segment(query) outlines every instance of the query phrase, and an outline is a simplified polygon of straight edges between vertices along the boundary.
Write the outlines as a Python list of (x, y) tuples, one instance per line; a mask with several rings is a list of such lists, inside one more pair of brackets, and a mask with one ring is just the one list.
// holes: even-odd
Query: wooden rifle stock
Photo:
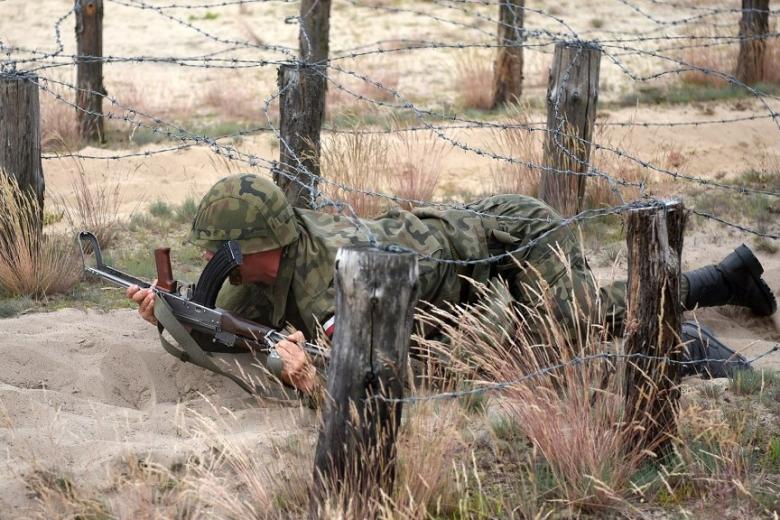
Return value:
[(177, 282), (173, 279), (170, 256), (170, 247), (162, 247), (154, 249), (154, 254), (157, 273), (157, 287), (168, 292), (175, 292), (177, 288)]

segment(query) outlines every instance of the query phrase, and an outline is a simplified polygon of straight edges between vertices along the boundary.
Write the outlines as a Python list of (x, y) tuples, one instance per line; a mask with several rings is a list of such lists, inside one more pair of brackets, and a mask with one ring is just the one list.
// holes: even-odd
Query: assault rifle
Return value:
[[(167, 351), (177, 357), (229, 377), (250, 393), (254, 392), (244, 381), (218, 367), (211, 358), (211, 352), (241, 353), (249, 351), (267, 354), (269, 369), (279, 372), (281, 363), (273, 346), (288, 336), (273, 328), (243, 318), (234, 313), (216, 307), (216, 299), (219, 291), (230, 272), (243, 262), (238, 242), (228, 240), (218, 249), (201, 274), (194, 288), (173, 280), (169, 248), (157, 248), (154, 253), (157, 272), (157, 284), (153, 287), (147, 282), (105, 264), (97, 239), (91, 232), (81, 231), (78, 236), (84, 271), (124, 288), (134, 285), (153, 290), (156, 296), (155, 311), (162, 344)], [(315, 344), (305, 343), (301, 347), (310, 355), (327, 360), (328, 352)], [(165, 329), (179, 343), (178, 347), (167, 341), (162, 334)], [(87, 258), (90, 252), (94, 255), (94, 267), (87, 265)]]

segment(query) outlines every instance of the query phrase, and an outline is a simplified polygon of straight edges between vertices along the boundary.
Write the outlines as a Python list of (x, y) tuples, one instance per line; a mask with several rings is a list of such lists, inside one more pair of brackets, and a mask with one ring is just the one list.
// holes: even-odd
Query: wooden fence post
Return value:
[(542, 199), (564, 216), (574, 215), (581, 210), (584, 198), (586, 177), (575, 173), (586, 173), (589, 159), (597, 106), (601, 51), (595, 44), (586, 42), (561, 42), (556, 44), (549, 78), (547, 94), (547, 132), (544, 144), (543, 165), (558, 171), (546, 171), (541, 174), (539, 194)]
[(636, 440), (631, 449), (658, 452), (676, 433), (675, 413), (679, 397), (680, 366), (665, 360), (677, 358), (681, 342), (682, 306), (680, 302), (681, 255), (686, 215), (681, 201), (671, 201), (654, 207), (631, 210), (627, 216), (628, 274), (628, 306), (626, 320), (625, 352), (628, 357), (626, 365), (626, 422)]
[(278, 87), (280, 91), (280, 132), (281, 136), (280, 151), (280, 162), (273, 172), (274, 181), (282, 188), (291, 204), (296, 207), (310, 207), (312, 195), (316, 190), (320, 173), (319, 159), (320, 153), (320, 132), (324, 113), (325, 81), (314, 67), (301, 68), (290, 65), (281, 65), (278, 74)]
[(521, 45), (525, 39), (523, 29), (525, 0), (501, 0), (499, 6), (499, 19), (497, 32), (498, 40), (498, 47), (494, 69), (492, 109), (504, 104), (519, 100), (522, 93), (523, 69), (523, 49)]
[(739, 26), (740, 47), (735, 76), (743, 83), (750, 85), (763, 81), (765, 73), (766, 61), (766, 36), (769, 31), (769, 0), (742, 0), (742, 14)]
[(301, 20), (299, 34), (299, 48), (300, 58), (309, 63), (318, 64), (328, 59), (329, 51), (329, 20), (331, 4), (331, 0), (302, 0), (300, 10)]
[(41, 157), (41, 139), (38, 77), (34, 73), (14, 72), (0, 72), (0, 169), (16, 179), (21, 189), (31, 191), (38, 200), (39, 220), (42, 227), (42, 220), (45, 185)]
[(107, 94), (103, 84), (102, 63), (102, 34), (103, 0), (75, 0), (75, 7), (77, 50), (77, 83), (76, 102), (80, 136), (86, 140), (104, 141), (104, 126), (102, 112), (102, 99)]
[(282, 141), (280, 145), (280, 163), (273, 171), (274, 181), (282, 188), (291, 204), (297, 207), (310, 207), (317, 190), (320, 154), (320, 131), (324, 117), (327, 82), (327, 62), (329, 51), (329, 32), (330, 0), (302, 0), (300, 8), (299, 51), (301, 66), (282, 65), (278, 74), (278, 86), (280, 90), (280, 132)]
[(378, 396), (389, 398), (402, 398), (414, 307), (416, 303), (418, 270), (417, 257), (410, 253), (392, 253), (371, 248), (350, 247), (339, 250), (335, 265), (336, 315), (335, 332), (328, 371), (327, 394), (315, 458), (313, 487), (310, 505), (310, 518), (320, 518), (324, 502), (331, 496), (351, 505), (350, 513), (359, 519), (365, 506), (380, 499), (382, 491), (390, 494), (395, 476), (395, 437), (401, 420), (402, 403), (379, 400)]

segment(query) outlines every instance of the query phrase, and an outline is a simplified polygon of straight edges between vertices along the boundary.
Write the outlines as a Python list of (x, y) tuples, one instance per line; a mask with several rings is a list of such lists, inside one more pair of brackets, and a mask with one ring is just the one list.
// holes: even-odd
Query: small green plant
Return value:
[(219, 18), (219, 14), (211, 11), (208, 11), (201, 16), (193, 15), (188, 16), (188, 21), (211, 21), (215, 20)]
[(768, 441), (767, 448), (766, 459), (767, 465), (775, 471), (780, 471), (780, 436), (774, 436)]
[(599, 18), (595, 18), (590, 20), (590, 26), (595, 29), (599, 29), (603, 27), (605, 22), (601, 19)]
[(147, 215), (138, 213), (134, 213), (131, 217), (128, 226), (128, 230), (132, 232), (145, 231), (152, 227), (153, 222), (151, 217)]
[(43, 225), (45, 226), (52, 225), (58, 223), (62, 221), (65, 215), (64, 210), (55, 211), (51, 211), (45, 210), (43, 216)]
[(776, 376), (771, 372), (760, 370), (740, 370), (734, 374), (730, 387), (733, 392), (738, 395), (752, 395), (763, 391), (764, 389), (773, 387), (776, 382)]
[(35, 305), (34, 301), (28, 297), (13, 297), (9, 298), (0, 298), (0, 318), (8, 318), (13, 317), (30, 308), (34, 307)]
[(157, 200), (150, 204), (148, 209), (150, 214), (154, 217), (159, 218), (168, 218), (172, 216), (174, 212), (173, 208), (170, 204), (166, 202), (161, 200)]
[(190, 196), (179, 206), (175, 210), (175, 217), (176, 221), (183, 224), (187, 224), (192, 222), (197, 211), (198, 203), (194, 198)]

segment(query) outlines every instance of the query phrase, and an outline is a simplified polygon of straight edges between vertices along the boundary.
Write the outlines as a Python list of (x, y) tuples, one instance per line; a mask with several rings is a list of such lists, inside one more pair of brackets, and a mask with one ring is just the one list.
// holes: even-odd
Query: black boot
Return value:
[(689, 288), (684, 307), (689, 310), (699, 307), (707, 307), (729, 304), (749, 307), (757, 316), (768, 316), (774, 313), (777, 307), (775, 296), (762, 278), (763, 268), (758, 260), (747, 246), (743, 244), (718, 264), (704, 267), (684, 274), (688, 282)]
[(681, 372), (683, 376), (698, 374), (705, 378), (733, 377), (734, 373), (740, 370), (752, 370), (746, 359), (716, 339), (711, 331), (692, 321), (685, 321), (682, 326), (682, 338), (685, 343), (685, 349), (682, 355), (682, 361), (687, 362), (682, 367)]

